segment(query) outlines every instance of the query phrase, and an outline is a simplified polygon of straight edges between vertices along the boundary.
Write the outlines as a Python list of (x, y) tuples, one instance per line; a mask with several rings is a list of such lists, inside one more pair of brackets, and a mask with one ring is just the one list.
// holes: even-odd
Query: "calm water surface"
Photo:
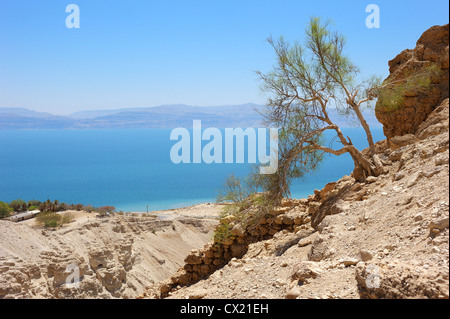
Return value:
[[(170, 129), (165, 129), (119, 130), (10, 130), (0, 131), (0, 201), (9, 201), (19, 198), (26, 200), (38, 199), (42, 201), (48, 199), (57, 199), (62, 202), (90, 204), (94, 206), (113, 205), (119, 210), (128, 211), (145, 211), (148, 204), (150, 210), (174, 208), (205, 202), (215, 201), (218, 190), (227, 176), (233, 173), (238, 176), (244, 176), (250, 169), (250, 164), (173, 164), (170, 159), (170, 150), (176, 141), (170, 141)], [(351, 173), (353, 166), (351, 158), (347, 154), (339, 157), (327, 156), (317, 171), (295, 184), (292, 189), (293, 197), (302, 198), (323, 187), (328, 182), (337, 180), (343, 176)], [(361, 148), (367, 147), (362, 129), (357, 128), (343, 129), (344, 133), (350, 136), (355, 145)], [(376, 141), (384, 139), (381, 127), (372, 130)], [(336, 142), (334, 148), (340, 147)]]

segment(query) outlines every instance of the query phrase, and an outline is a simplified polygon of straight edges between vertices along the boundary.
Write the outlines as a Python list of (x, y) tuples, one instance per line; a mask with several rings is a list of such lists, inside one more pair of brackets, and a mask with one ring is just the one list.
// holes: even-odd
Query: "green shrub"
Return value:
[[(28, 206), (28, 210), (31, 210), (38, 209), (41, 204), (42, 203), (38, 200), (30, 200), (30, 202), (29, 200), (27, 204)], [(36, 207), (33, 209), (31, 209), (31, 207)]]
[(216, 228), (214, 232), (214, 242), (217, 243), (221, 244), (222, 243), (226, 240), (230, 238), (232, 235), (230, 231), (231, 231), (231, 225), (227, 222), (225, 222), (221, 221), (219, 225)]
[(90, 213), (96, 210), (96, 208), (89, 204), (85, 206), (84, 205), (84, 210), (89, 213)]
[(61, 225), (67, 224), (72, 222), (74, 218), (74, 215), (71, 213), (65, 213), (62, 217), (61, 221)]
[(46, 228), (55, 228), (61, 225), (62, 225), (62, 216), (54, 212), (50, 211), (40, 212), (36, 217), (36, 221), (35, 219), (37, 225), (42, 226)]
[(377, 110), (386, 113), (394, 112), (400, 109), (404, 104), (405, 97), (409, 92), (412, 96), (421, 94), (432, 88), (433, 79), (440, 76), (441, 71), (437, 64), (434, 63), (422, 68), (422, 70), (418, 71), (407, 70), (403, 71), (403, 80), (387, 82), (383, 83), (383, 88), (379, 90), (377, 108)]
[(5, 218), (10, 216), (13, 211), (12, 207), (11, 207), (6, 203), (0, 201), (0, 218)]

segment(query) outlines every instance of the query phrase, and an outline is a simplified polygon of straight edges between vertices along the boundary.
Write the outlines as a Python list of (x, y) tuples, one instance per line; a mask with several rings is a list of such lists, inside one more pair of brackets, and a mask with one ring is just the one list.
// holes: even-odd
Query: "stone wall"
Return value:
[(352, 177), (346, 176), (337, 182), (328, 183), (322, 190), (316, 190), (307, 199), (284, 199), (279, 208), (275, 207), (266, 214), (260, 214), (249, 223), (245, 223), (230, 215), (221, 219), (217, 228), (229, 229), (229, 236), (214, 241), (206, 245), (200, 250), (193, 250), (185, 259), (185, 266), (181, 268), (170, 278), (165, 280), (159, 285), (156, 297), (162, 298), (167, 297), (169, 293), (178, 287), (189, 286), (207, 277), (215, 271), (226, 265), (231, 259), (244, 257), (250, 244), (271, 238), (280, 231), (296, 232), (307, 224), (311, 224), (314, 219), (318, 225), (326, 214), (332, 214), (340, 212), (341, 202), (335, 203), (334, 198), (341, 195), (350, 185), (354, 185), (355, 181)]
[(252, 223), (246, 224), (238, 220), (232, 215), (222, 218), (217, 228), (224, 228), (228, 230), (228, 236), (219, 239), (215, 238), (213, 242), (206, 245), (200, 250), (193, 250), (185, 259), (185, 263), (184, 267), (179, 269), (175, 275), (168, 279), (162, 282), (159, 288), (160, 297), (166, 297), (170, 291), (179, 286), (187, 286), (207, 277), (215, 271), (225, 265), (233, 258), (240, 258), (246, 254), (249, 244), (270, 238), (278, 232), (284, 230), (293, 231), (300, 226), (310, 222), (312, 212), (309, 208), (309, 203), (315, 201), (319, 198), (313, 194), (309, 199), (297, 200), (284, 200), (281, 206), (274, 209), (266, 214), (254, 219)]

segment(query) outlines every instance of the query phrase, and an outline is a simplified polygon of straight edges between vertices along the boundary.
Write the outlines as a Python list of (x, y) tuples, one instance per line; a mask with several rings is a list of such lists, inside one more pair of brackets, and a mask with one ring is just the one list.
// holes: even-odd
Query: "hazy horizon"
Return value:
[(91, 108), (85, 108), (71, 112), (60, 113), (51, 111), (52, 112), (46, 111), (41, 111), (37, 109), (30, 107), (19, 107), (0, 106), (0, 111), (3, 109), (24, 109), (35, 112), (44, 113), (48, 113), (53, 115), (64, 116), (70, 116), (77, 113), (87, 112), (106, 111), (114, 111), (132, 109), (145, 109), (162, 107), (167, 106), (185, 106), (190, 107), (211, 108), (220, 107), (241, 106), (246, 105), (265, 106), (262, 104), (255, 103), (247, 102), (249, 103), (244, 103), (233, 105), (222, 104), (214, 105), (193, 105), (182, 103), (165, 104), (148, 106), (137, 106), (119, 107), (99, 109)]

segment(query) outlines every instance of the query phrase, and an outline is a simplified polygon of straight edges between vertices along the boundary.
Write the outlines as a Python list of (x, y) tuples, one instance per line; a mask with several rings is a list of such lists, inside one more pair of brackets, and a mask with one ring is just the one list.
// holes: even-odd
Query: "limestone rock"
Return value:
[(290, 289), (286, 295), (286, 299), (295, 299), (301, 294), (300, 287), (297, 285), (294, 286), (294, 287)]
[(340, 264), (343, 264), (345, 267), (352, 266), (356, 265), (359, 261), (358, 259), (349, 257), (345, 257), (338, 260), (339, 265)]
[(449, 126), (449, 99), (447, 98), (432, 112), (424, 122), (420, 124), (417, 130), (416, 134), (418, 138), (422, 140), (426, 138), (440, 134), (447, 131)]
[(377, 180), (378, 179), (374, 176), (370, 176), (366, 178), (366, 183), (370, 184), (376, 182)]
[(430, 222), (429, 227), (430, 230), (436, 229), (441, 231), (442, 230), (446, 229), (444, 228), (449, 228), (449, 217), (445, 217), (443, 218), (434, 220)]
[(448, 273), (444, 273), (436, 267), (428, 267), (419, 269), (418, 265), (411, 264), (405, 261), (394, 261), (388, 262), (381, 262), (368, 264), (364, 263), (359, 263), (356, 267), (356, 278), (360, 297), (366, 299), (387, 299), (428, 298), (449, 298)]
[(395, 150), (404, 146), (412, 144), (418, 141), (418, 140), (415, 135), (411, 134), (404, 134), (406, 135), (399, 136), (395, 136), (390, 139), (390, 145), (392, 150)]
[(370, 251), (366, 250), (360, 250), (359, 255), (362, 261), (365, 262), (371, 260), (373, 257), (372, 253)]
[(320, 235), (315, 238), (308, 253), (308, 259), (311, 261), (320, 261), (328, 258), (332, 256), (332, 251), (326, 241), (326, 237), (324, 235)]
[[(434, 108), (449, 95), (449, 75), (448, 71), (449, 59), (449, 24), (441, 26), (435, 26), (425, 31), (416, 43), (416, 47), (412, 50), (408, 49), (400, 53), (399, 55), (389, 62), (390, 74), (385, 81), (397, 82), (401, 83), (404, 79), (406, 74), (413, 77), (416, 74), (420, 75), (423, 70), (433, 64), (441, 71), (437, 77), (431, 79), (431, 87), (424, 92), (403, 92), (402, 100), (395, 110), (388, 109), (379, 98), (375, 108), (377, 118), (383, 125), (384, 134), (391, 143), (391, 147), (398, 144), (392, 144), (392, 137), (416, 133), (421, 123), (432, 113)], [(388, 91), (393, 89), (388, 87), (382, 90)]]
[(317, 277), (322, 271), (322, 269), (316, 264), (318, 263), (307, 261), (305, 261), (300, 263), (294, 267), (294, 272), (291, 279), (298, 280), (301, 282), (304, 282), (312, 278), (312, 279)]

